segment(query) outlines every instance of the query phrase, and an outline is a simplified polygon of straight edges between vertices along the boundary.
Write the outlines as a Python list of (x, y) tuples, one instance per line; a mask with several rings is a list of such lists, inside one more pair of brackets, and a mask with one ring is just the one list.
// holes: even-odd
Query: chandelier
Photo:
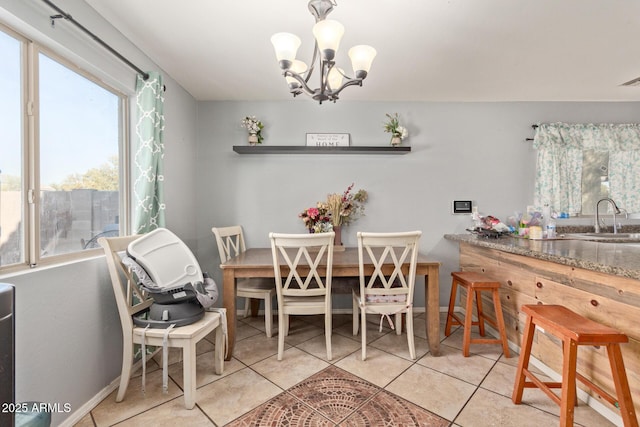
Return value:
[[(348, 52), (352, 65), (354, 77), (348, 77), (341, 68), (336, 66), (334, 59), (344, 32), (344, 26), (337, 21), (326, 18), (336, 5), (335, 0), (309, 0), (308, 7), (311, 13), (315, 17), (316, 23), (313, 27), (313, 33), (315, 40), (314, 53), (309, 67), (302, 61), (296, 59), (296, 53), (301, 44), (300, 38), (293, 34), (283, 32), (274, 34), (271, 38), (279, 65), (294, 97), (300, 94), (305, 93), (321, 104), (327, 100), (335, 102), (339, 94), (345, 87), (355, 85), (361, 86), (369, 71), (373, 60), (376, 55), (376, 51), (373, 47), (366, 45), (358, 45), (351, 48)], [(319, 68), (320, 88), (312, 89), (309, 85), (309, 81), (317, 64)]]

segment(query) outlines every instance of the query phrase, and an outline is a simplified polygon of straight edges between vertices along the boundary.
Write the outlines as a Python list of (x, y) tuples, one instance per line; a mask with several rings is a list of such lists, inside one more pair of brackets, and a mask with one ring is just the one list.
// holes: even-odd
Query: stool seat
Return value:
[[(500, 283), (487, 278), (483, 273), (466, 271), (464, 272), (452, 272), (452, 285), (445, 329), (445, 335), (450, 336), (452, 325), (460, 325), (464, 327), (463, 348), (463, 355), (468, 358), (470, 344), (501, 344), (506, 358), (510, 357), (506, 332), (499, 295)], [(454, 312), (456, 295), (458, 286), (465, 288), (467, 292), (465, 307), (466, 311), (464, 321)], [(501, 336), (497, 339), (487, 338), (471, 338), (471, 326), (478, 326), (480, 335), (485, 337), (485, 322), (495, 327)], [(495, 313), (495, 320), (486, 316), (483, 310), (481, 295), (482, 290), (491, 292)], [(473, 301), (475, 296), (477, 321), (472, 320)]]
[(472, 288), (484, 288), (489, 289), (500, 288), (500, 283), (489, 279), (483, 274), (476, 272), (466, 271), (464, 272), (452, 272), (451, 274), (459, 283), (463, 284)]
[(581, 345), (599, 345), (609, 343), (627, 343), (628, 339), (627, 335), (612, 328), (594, 321), (578, 314), (563, 306), (555, 305), (523, 305), (522, 310), (525, 314), (536, 317), (535, 324), (559, 337), (567, 337)]
[[(620, 348), (620, 344), (629, 342), (625, 334), (580, 315), (563, 306), (557, 305), (523, 305), (521, 309), (526, 315), (525, 329), (523, 335), (522, 348), (518, 365), (512, 398), (515, 404), (521, 403), (524, 388), (539, 388), (560, 406), (560, 426), (573, 426), (574, 406), (577, 402), (576, 387), (577, 379), (612, 405), (619, 407), (624, 426), (638, 427), (637, 421)], [(536, 327), (562, 340), (563, 354), (562, 382), (545, 382), (536, 377), (528, 368), (529, 361)], [(611, 395), (582, 375), (576, 372), (577, 358), (577, 349), (579, 345), (606, 346), (617, 398)], [(561, 388), (560, 398), (550, 390), (554, 388)]]

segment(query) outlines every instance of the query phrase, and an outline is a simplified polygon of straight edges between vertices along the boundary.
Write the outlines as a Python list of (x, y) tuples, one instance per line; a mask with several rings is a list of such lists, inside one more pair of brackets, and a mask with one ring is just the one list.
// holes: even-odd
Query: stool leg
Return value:
[(577, 354), (577, 343), (572, 340), (564, 341), (562, 381), (562, 389), (560, 411), (560, 426), (573, 427), (574, 407), (576, 399), (576, 376)]
[(525, 383), (524, 369), (528, 369), (529, 361), (535, 330), (535, 326), (533, 323), (531, 316), (527, 316), (522, 342), (521, 353), (519, 359), (515, 382), (512, 397), (512, 401), (516, 404), (520, 404), (522, 400), (523, 391)]
[(464, 323), (463, 349), (463, 356), (468, 358), (471, 337), (472, 319), (474, 291), (467, 287), (466, 308)]
[(618, 402), (620, 409), (620, 413), (625, 427), (638, 427), (638, 423), (632, 399), (630, 392), (624, 364), (619, 344), (607, 344), (607, 350), (613, 378)]
[(449, 336), (451, 334), (452, 318), (452, 314), (454, 310), (455, 306), (456, 293), (457, 289), (457, 283), (454, 277), (452, 282), (449, 305), (448, 310), (446, 323), (445, 330), (445, 336)]
[(479, 332), (481, 336), (485, 336), (485, 331), (484, 314), (482, 304), (481, 291), (479, 290), (475, 290), (475, 294), (477, 313)]
[[(569, 385), (573, 387), (575, 391), (574, 394), (575, 397), (574, 402), (574, 406), (578, 406), (577, 389), (577, 379), (576, 377), (576, 381)], [(562, 351), (564, 355), (565, 346), (567, 345), (563, 340), (562, 343)]]
[(499, 291), (497, 290), (492, 291), (495, 314), (500, 336), (502, 341), (503, 352), (506, 358), (509, 358), (510, 356), (508, 345), (506, 330), (500, 299)]

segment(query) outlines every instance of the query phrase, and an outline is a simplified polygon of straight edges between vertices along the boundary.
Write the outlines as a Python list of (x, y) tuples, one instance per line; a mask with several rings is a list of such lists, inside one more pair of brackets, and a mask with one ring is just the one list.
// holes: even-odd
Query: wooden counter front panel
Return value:
[[(525, 317), (520, 311), (522, 304), (561, 304), (588, 318), (626, 333), (630, 342), (621, 346), (626, 370), (636, 410), (640, 414), (640, 281), (592, 271), (486, 248), (460, 243), (460, 270), (481, 272), (501, 283), (501, 300), (509, 340), (520, 346)], [(605, 348), (581, 346), (578, 355), (578, 371), (610, 393), (614, 393), (609, 362)], [(562, 354), (560, 340), (538, 331), (531, 354), (557, 372), (561, 372)], [(483, 298), (483, 306), (492, 314), (493, 308), (490, 298)], [(597, 399), (615, 413), (620, 411), (601, 399)]]

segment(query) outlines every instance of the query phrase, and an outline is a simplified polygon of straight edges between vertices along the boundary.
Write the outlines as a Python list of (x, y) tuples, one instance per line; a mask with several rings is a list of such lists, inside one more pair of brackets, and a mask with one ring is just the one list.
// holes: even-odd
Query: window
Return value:
[[(581, 215), (595, 215), (595, 208), (598, 201), (602, 199), (611, 197), (609, 175), (609, 153), (606, 151), (590, 150), (583, 150), (582, 167), (582, 180), (581, 184), (582, 204)], [(606, 208), (609, 209), (610, 205)]]
[(534, 141), (534, 147), (537, 151), (534, 205), (539, 206), (549, 205), (559, 212), (567, 212), (571, 215), (595, 215), (597, 201), (605, 198), (612, 198), (619, 208), (631, 214), (640, 213), (640, 173), (640, 124), (636, 123), (609, 124), (611, 123), (593, 124), (542, 123), (537, 126)]
[(22, 134), (21, 103), (21, 42), (0, 31), (0, 55), (3, 59), (0, 63), (0, 116), (0, 176), (0, 266), (24, 262), (24, 231), (22, 177), (22, 149), (21, 138)]
[(0, 27), (0, 55), (3, 59), (0, 69), (0, 112), (5, 119), (0, 127), (0, 262), (0, 268), (17, 264), (35, 265), (44, 261), (53, 261), (97, 247), (97, 237), (118, 235), (125, 206), (122, 189), (125, 184), (121, 178), (125, 166), (122, 161), (126, 97), (73, 65), (16, 34), (5, 31)]

